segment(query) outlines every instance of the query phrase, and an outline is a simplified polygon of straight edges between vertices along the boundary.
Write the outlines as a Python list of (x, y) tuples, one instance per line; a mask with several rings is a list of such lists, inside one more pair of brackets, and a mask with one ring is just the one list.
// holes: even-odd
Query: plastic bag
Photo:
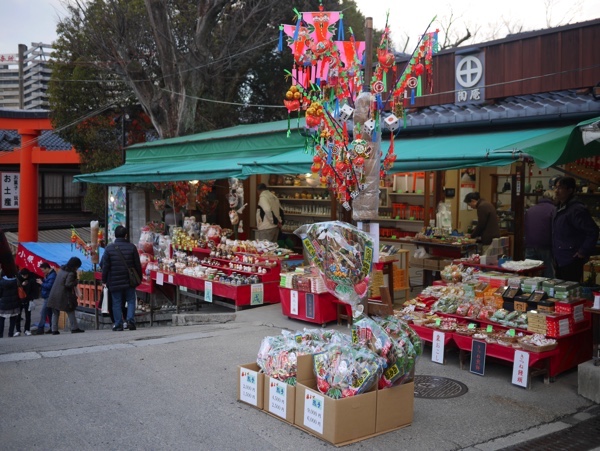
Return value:
[(101, 313), (105, 313), (108, 314), (109, 312), (109, 292), (107, 287), (103, 287), (103, 295), (101, 309)]

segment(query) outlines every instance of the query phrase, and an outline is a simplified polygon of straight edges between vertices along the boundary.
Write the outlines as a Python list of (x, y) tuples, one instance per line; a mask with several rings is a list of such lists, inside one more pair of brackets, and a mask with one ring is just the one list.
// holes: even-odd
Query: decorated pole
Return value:
[(379, 114), (371, 109), (372, 98), (369, 81), (372, 73), (372, 18), (367, 18), (365, 22), (366, 60), (364, 71), (365, 75), (365, 82), (363, 86), (363, 91), (356, 100), (354, 115), (354, 139), (352, 143), (355, 149), (360, 146), (364, 146), (364, 153), (365, 157), (363, 166), (364, 180), (359, 187), (359, 195), (353, 199), (352, 218), (356, 221), (367, 221), (376, 220), (379, 215), (379, 191), (381, 148), (381, 130)]

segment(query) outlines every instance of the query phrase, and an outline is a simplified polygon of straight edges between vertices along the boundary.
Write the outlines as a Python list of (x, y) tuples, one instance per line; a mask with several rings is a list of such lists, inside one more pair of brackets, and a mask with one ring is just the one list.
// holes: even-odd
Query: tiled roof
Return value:
[(43, 131), (39, 140), (40, 146), (45, 148), (48, 150), (69, 150), (73, 147), (70, 143), (64, 140), (55, 133), (49, 130), (45, 130), (47, 131)]
[(595, 100), (590, 91), (565, 90), (563, 91), (514, 96), (479, 105), (460, 105), (452, 104), (436, 105), (416, 110), (411, 110), (407, 116), (407, 131), (418, 128), (431, 128), (449, 126), (457, 127), (462, 125), (472, 127), (482, 125), (500, 124), (504, 122), (508, 123), (523, 119), (541, 121), (556, 120), (560, 118), (575, 120), (579, 117), (585, 118), (600, 114), (600, 100)]
[[(41, 133), (39, 140), (39, 146), (44, 148), (50, 151), (55, 150), (71, 150), (72, 145), (58, 136), (57, 134), (50, 130), (46, 130)], [(21, 147), (21, 136), (14, 130), (0, 130), (0, 151), (10, 151)]]

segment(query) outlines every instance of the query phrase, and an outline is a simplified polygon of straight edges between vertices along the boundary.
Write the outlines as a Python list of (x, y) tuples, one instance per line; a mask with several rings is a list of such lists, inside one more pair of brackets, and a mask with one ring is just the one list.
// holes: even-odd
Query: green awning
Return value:
[[(192, 180), (206, 180), (233, 177), (244, 178), (254, 174), (282, 174), (305, 173), (310, 171), (313, 155), (305, 150), (305, 138), (300, 131), (304, 121), (294, 121), (288, 137), (288, 121), (283, 121), (261, 124), (245, 125), (199, 134), (133, 145), (126, 150), (126, 165), (107, 171), (76, 176), (75, 181), (105, 184)], [(553, 128), (536, 128), (520, 130), (404, 138), (401, 134), (394, 142), (397, 158), (390, 172), (402, 172), (444, 170), (481, 166), (504, 166), (519, 160), (524, 153), (530, 155), (540, 167), (566, 163), (585, 156), (600, 155), (600, 143), (596, 140), (584, 146), (579, 127), (600, 120), (596, 118), (569, 127)], [(382, 141), (382, 153), (387, 153), (390, 141)]]
[[(293, 149), (303, 148), (305, 139), (296, 129), (287, 136), (288, 121), (279, 121), (264, 124), (243, 125), (204, 133), (138, 144), (128, 147), (126, 153), (126, 163), (122, 166), (106, 171), (75, 176), (75, 181), (103, 184), (111, 184), (195, 180), (208, 180), (232, 177), (243, 178), (241, 163), (253, 161), (257, 158), (281, 154)], [(303, 119), (298, 125), (303, 127)]]
[[(444, 170), (483, 166), (502, 166), (510, 164), (518, 160), (522, 154), (517, 148), (507, 151), (494, 149), (505, 149), (508, 144), (522, 140), (544, 135), (555, 130), (555, 128), (543, 128), (514, 131), (508, 131), (441, 136), (407, 138), (399, 137), (394, 140), (394, 151), (397, 157), (392, 169), (391, 173), (402, 172)], [(313, 155), (301, 148), (288, 151), (280, 155), (266, 156), (242, 163), (244, 175), (265, 174), (305, 173), (310, 171)], [(391, 142), (385, 139), (381, 144), (383, 154), (387, 153)]]
[(583, 141), (581, 127), (600, 121), (600, 117), (596, 117), (579, 123), (574, 126), (569, 126), (556, 129), (545, 134), (539, 135), (515, 142), (504, 147), (504, 149), (517, 149), (531, 156), (535, 161), (538, 166), (542, 168), (569, 163), (581, 158), (600, 155), (600, 142), (597, 140), (592, 141), (586, 145)]
[(199, 159), (191, 161), (164, 162), (142, 163), (135, 164), (129, 163), (107, 171), (79, 175), (74, 177), (76, 181), (101, 184), (112, 184), (135, 183), (201, 180), (221, 179), (231, 177), (244, 178), (238, 159)]

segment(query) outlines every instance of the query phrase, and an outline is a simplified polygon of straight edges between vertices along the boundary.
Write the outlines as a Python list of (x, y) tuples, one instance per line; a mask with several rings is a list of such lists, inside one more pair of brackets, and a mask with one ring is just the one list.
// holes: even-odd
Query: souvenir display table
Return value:
[[(554, 338), (558, 344), (555, 349), (545, 352), (529, 352), (529, 366), (540, 370), (531, 375), (545, 374), (545, 382), (552, 381), (554, 377), (590, 359), (591, 349), (584, 344), (591, 342), (592, 336), (590, 322), (587, 318), (576, 325), (575, 330), (571, 333)], [(461, 367), (471, 349), (473, 338), (453, 331), (441, 330), (444, 334), (444, 344), (456, 345), (460, 351)], [(495, 343), (487, 343), (486, 356), (512, 362), (514, 361), (515, 348)], [(511, 329), (495, 322), (465, 317), (460, 315), (436, 312), (439, 317), (452, 318), (465, 323), (475, 323), (479, 327), (492, 326), (495, 331), (505, 331)], [(413, 328), (423, 340), (429, 342), (433, 342), (433, 333), (437, 328), (422, 325), (412, 324)], [(516, 334), (530, 335), (534, 333), (524, 329), (515, 328)]]
[(600, 309), (588, 308), (587, 307), (583, 310), (588, 313), (592, 316), (592, 329), (593, 335), (592, 348), (594, 363), (595, 366), (600, 366)]
[(318, 324), (324, 327), (329, 323), (338, 319), (336, 298), (331, 294), (327, 292), (321, 293), (313, 293), (281, 287), (279, 287), (280, 297), (283, 315), (291, 319), (296, 319), (312, 323)]
[(539, 265), (534, 267), (518, 270), (510, 269), (497, 265), (492, 265), (482, 264), (475, 262), (466, 260), (458, 259), (459, 260), (454, 260), (454, 264), (460, 264), (467, 267), (472, 267), (487, 271), (492, 271), (503, 272), (532, 277), (541, 275), (545, 269), (545, 265)]
[[(397, 241), (404, 244), (411, 244), (424, 249), (429, 255), (439, 257), (447, 257), (453, 259), (459, 259), (477, 253), (478, 247), (477, 243), (468, 241), (454, 242), (432, 238), (431, 240), (425, 240), (402, 238)], [(438, 269), (427, 267), (423, 267), (423, 288), (432, 285), (434, 280), (434, 274)]]

